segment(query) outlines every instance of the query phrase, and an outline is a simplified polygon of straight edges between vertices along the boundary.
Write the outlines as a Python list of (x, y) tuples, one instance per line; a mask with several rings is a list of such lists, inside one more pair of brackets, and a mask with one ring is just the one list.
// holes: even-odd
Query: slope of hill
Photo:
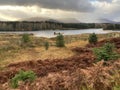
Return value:
[(77, 19), (73, 18), (55, 18), (55, 19), (47, 17), (32, 17), (30, 18), (24, 18), (19, 20), (22, 21), (46, 21), (55, 22), (68, 23), (80, 23)]
[[(20, 21), (46, 21), (49, 20), (50, 18), (47, 18), (47, 17), (31, 17), (31, 18), (23, 18), (23, 19), (20, 19)], [(18, 21), (19, 21), (19, 20)]]
[(80, 21), (75, 18), (58, 18), (57, 20), (64, 23), (80, 23)]
[(98, 19), (97, 18), (96, 23), (113, 23), (111, 24), (117, 23), (117, 22), (104, 18), (100, 18), (102, 19)]

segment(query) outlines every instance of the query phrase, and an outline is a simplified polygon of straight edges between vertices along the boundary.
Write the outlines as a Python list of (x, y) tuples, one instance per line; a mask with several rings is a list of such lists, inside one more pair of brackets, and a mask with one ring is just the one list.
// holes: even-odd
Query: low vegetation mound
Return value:
[(93, 49), (94, 54), (96, 57), (98, 62), (99, 61), (104, 60), (104, 61), (113, 60), (117, 60), (120, 56), (117, 52), (115, 47), (114, 44), (110, 43), (105, 43), (102, 47), (96, 48)]
[(77, 53), (80, 54), (84, 54), (82, 53), (86, 54), (90, 54), (91, 53), (92, 55), (92, 50), (88, 48), (87, 48), (75, 47), (77, 48), (73, 48), (72, 51)]
[[(118, 60), (114, 62), (109, 62), (109, 65), (107, 66), (104, 65), (104, 61), (99, 62), (94, 65), (90, 66), (92, 67), (81, 68), (77, 68), (73, 70), (64, 69), (60, 72), (54, 72), (50, 73), (47, 75), (41, 78), (42, 77), (39, 77), (31, 83), (29, 82), (23, 83), (22, 82), (18, 88), (18, 90), (118, 90), (120, 89), (119, 85), (120, 87), (119, 81), (120, 83), (120, 78), (119, 74), (120, 72), (116, 71), (120, 68), (120, 60)], [(0, 87), (1, 89), (2, 87), (5, 88), (1, 90), (14, 90), (9, 88), (9, 84), (7, 82), (6, 84)], [(40, 72), (39, 70), (38, 72)]]
[(11, 82), (11, 86), (12, 88), (16, 88), (20, 85), (18, 85), (20, 81), (23, 81), (24, 82), (28, 80), (30, 82), (34, 81), (36, 77), (35, 73), (32, 71), (26, 71), (26, 72), (22, 70), (20, 70), (18, 74), (17, 74), (12, 78), (10, 84)]
[(99, 42), (95, 44), (89, 44), (85, 47), (91, 48), (96, 47), (100, 47), (104, 45), (104, 44), (109, 42), (110, 43), (114, 43), (115, 46), (118, 50), (120, 47), (120, 37), (116, 38), (111, 38), (106, 40), (106, 39)]
[(55, 72), (60, 72), (64, 70), (68, 70), (72, 72), (78, 68), (85, 68), (91, 66), (92, 64), (95, 60), (94, 56), (90, 54), (86, 56), (87, 55), (81, 54), (83, 55), (75, 56), (74, 56), (70, 58), (59, 60), (60, 59), (50, 60), (41, 61), (43, 60), (34, 61), (33, 59), (33, 61), (29, 61), (17, 63), (15, 64), (11, 64), (6, 67), (7, 70), (4, 70), (0, 72), (0, 83), (4, 83), (8, 81), (10, 79), (14, 77), (12, 76), (16, 76), (14, 75), (20, 71), (18, 70), (26, 70), (24, 71), (30, 70), (34, 71), (38, 77), (43, 77), (48, 75), (48, 73)]

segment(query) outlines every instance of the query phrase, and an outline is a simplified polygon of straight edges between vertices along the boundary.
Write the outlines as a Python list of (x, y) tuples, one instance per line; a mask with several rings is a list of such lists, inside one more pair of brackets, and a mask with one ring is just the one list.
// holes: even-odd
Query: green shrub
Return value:
[(113, 90), (120, 90), (120, 86), (117, 87), (116, 85)]
[(36, 76), (34, 72), (32, 71), (26, 71), (26, 72), (21, 70), (20, 72), (19, 70), (19, 73), (15, 75), (16, 76), (12, 78), (11, 83), (12, 88), (17, 88), (18, 86), (18, 82), (20, 81), (24, 81), (29, 80), (31, 82), (35, 80)]
[(100, 60), (98, 61), (103, 60), (107, 61), (110, 60), (114, 60), (120, 57), (119, 56), (115, 51), (115, 47), (114, 44), (108, 43), (107, 43), (102, 47), (93, 49), (93, 51), (95, 55), (97, 58), (97, 60)]
[(113, 90), (120, 90), (120, 70), (117, 70), (114, 72), (113, 79), (111, 82), (113, 86)]
[(96, 34), (95, 33), (91, 33), (93, 34), (90, 34), (88, 39), (90, 44), (96, 44), (98, 40), (98, 38)]
[(44, 44), (46, 50), (50, 49), (49, 48), (49, 42), (45, 42), (45, 46)]
[(65, 45), (64, 36), (60, 34), (60, 36), (59, 34), (56, 38), (56, 46), (59, 47), (65, 47)]
[(27, 43), (31, 41), (30, 40), (29, 34), (23, 34), (22, 37), (22, 41), (23, 43)]

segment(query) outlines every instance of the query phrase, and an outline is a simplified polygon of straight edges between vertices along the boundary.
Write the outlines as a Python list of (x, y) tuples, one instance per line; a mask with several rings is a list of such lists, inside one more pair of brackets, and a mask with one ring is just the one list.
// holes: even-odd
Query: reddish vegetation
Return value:
[[(31, 85), (29, 82), (24, 85), (19, 86), (20, 90), (79, 90), (80, 85), (85, 85), (85, 83), (86, 83), (92, 87), (96, 88), (94, 89), (97, 90), (101, 90), (100, 86), (101, 88), (102, 86), (104, 90), (111, 90), (109, 86), (112, 84), (104, 80), (112, 79), (110, 77), (111, 74), (112, 76), (115, 70), (116, 69), (120, 68), (120, 61), (112, 62), (112, 65), (111, 63), (106, 67), (101, 63), (94, 65), (93, 64), (94, 60), (95, 62), (95, 57), (93, 56), (92, 51), (88, 48), (75, 48), (71, 51), (74, 51), (78, 53), (74, 56), (70, 58), (60, 60), (60, 59), (53, 60), (49, 60), (41, 61), (43, 60), (34, 61), (30, 61), (13, 64), (8, 65), (5, 70), (1, 71), (0, 74), (0, 84), (3, 84), (9, 81), (20, 69), (25, 70), (32, 70), (36, 73), (38, 77), (36, 81)], [(114, 43), (119, 50), (120, 46), (120, 38), (113, 38), (115, 39), (110, 39), (109, 42)], [(97, 47), (102, 46), (105, 42), (109, 41), (104, 40), (99, 42), (95, 45), (87, 45), (87, 47), (92, 47), (96, 46)], [(102, 80), (104, 81), (101, 81)]]
[(90, 55), (85, 56), (87, 55), (81, 55), (73, 57), (67, 59), (59, 60), (55, 59), (57, 60), (50, 60), (52, 61), (48, 60), (43, 61), (41, 60), (35, 61), (23, 62), (15, 64), (10, 64), (7, 68), (6, 66), (7, 70), (5, 72), (5, 70), (1, 72), (0, 73), (0, 83), (4, 83), (8, 81), (8, 79), (12, 78), (16, 73), (17, 72), (21, 69), (24, 70), (32, 70), (36, 73), (38, 77), (42, 77), (48, 75), (48, 73), (55, 72), (59, 72), (64, 70), (68, 70), (72, 72), (78, 68), (85, 68), (89, 66), (91, 66), (95, 59), (92, 55), (88, 54)]
[(92, 50), (88, 48), (87, 48), (75, 47), (77, 48), (73, 48), (72, 51), (76, 52), (78, 54), (92, 54)]
[[(111, 75), (114, 75), (115, 74), (115, 70), (119, 68), (120, 66), (120, 61), (118, 61), (113, 63), (109, 66), (105, 67), (102, 62), (97, 63), (94, 67), (94, 65), (85, 69), (76, 69), (74, 72), (70, 73), (70, 71), (64, 71), (60, 73), (51, 73), (47, 76), (42, 78), (38, 78), (33, 84), (27, 83), (26, 85), (22, 84), (19, 88), (20, 88), (20, 90), (24, 89), (25, 90), (84, 90), (80, 88), (82, 88), (82, 86), (88, 87), (87, 86), (94, 88), (94, 90), (114, 90), (112, 89), (114, 82), (111, 83), (109, 80), (113, 80), (112, 79)], [(116, 77), (114, 78), (119, 80), (118, 77)], [(86, 90), (88, 90), (87, 88)]]
[(103, 40), (97, 43), (96, 45), (92, 44), (88, 44), (86, 47), (90, 48), (93, 47), (99, 47), (103, 45), (108, 42), (115, 44), (116, 48), (120, 48), (120, 37), (118, 38), (111, 38), (107, 40)]
[[(93, 65), (89, 67), (83, 68), (79, 67), (75, 69), (71, 70), (61, 70), (61, 72), (59, 72), (47, 73), (49, 74), (45, 76), (41, 78), (42, 77), (38, 77), (32, 84), (29, 82), (21, 83), (18, 90), (81, 90), (83, 89), (79, 89), (83, 86), (87, 88), (87, 85), (88, 86), (92, 88), (94, 88), (94, 90), (112, 90), (112, 88), (114, 84), (113, 78), (111, 76), (116, 74), (116, 70), (120, 68), (120, 60), (114, 62), (110, 62), (108, 66), (104, 66), (104, 63), (102, 62), (100, 62), (95, 65)], [(11, 89), (10, 89), (8, 83), (4, 83), (6, 84), (2, 84), (4, 85), (0, 87), (0, 90), (3, 86), (5, 88), (1, 90), (13, 90)], [(119, 80), (119, 77), (115, 77), (114, 76), (115, 80)], [(109, 80), (113, 81), (112, 84)], [(38, 72), (40, 72), (39, 70)], [(89, 89), (85, 89), (87, 90)]]

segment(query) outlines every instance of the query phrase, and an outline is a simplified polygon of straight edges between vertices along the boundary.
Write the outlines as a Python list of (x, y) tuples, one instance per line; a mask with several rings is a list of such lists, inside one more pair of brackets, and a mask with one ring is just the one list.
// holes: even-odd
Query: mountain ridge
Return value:
[[(75, 18), (56, 18), (42, 17), (31, 17), (29, 18), (25, 18), (17, 20), (20, 21), (46, 21), (58, 23), (85, 23), (78, 20)], [(99, 18), (101, 19), (96, 19), (96, 22), (91, 22), (94, 23), (105, 23), (116, 24), (120, 24), (120, 22), (118, 22), (105, 18)]]
[(19, 19), (19, 21), (48, 21), (52, 22), (65, 23), (80, 23), (80, 21), (74, 18), (57, 18), (53, 19), (55, 18), (43, 17), (29, 17), (31, 18), (27, 18)]

